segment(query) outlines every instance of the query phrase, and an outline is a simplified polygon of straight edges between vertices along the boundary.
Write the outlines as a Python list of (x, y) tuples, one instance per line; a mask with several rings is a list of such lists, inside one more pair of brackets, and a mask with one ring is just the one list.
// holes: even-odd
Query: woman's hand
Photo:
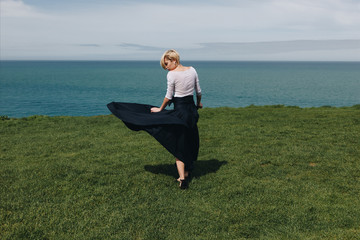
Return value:
[(151, 107), (151, 112), (154, 113), (162, 111), (161, 110), (161, 109), (157, 107), (153, 107), (152, 109)]
[(199, 109), (203, 108), (203, 104), (201, 103), (200, 102), (197, 106), (197, 109)]
[(154, 113), (162, 111), (168, 104), (170, 100), (171, 99), (168, 99), (165, 97), (162, 104), (160, 108), (156, 107), (151, 108), (151, 112)]

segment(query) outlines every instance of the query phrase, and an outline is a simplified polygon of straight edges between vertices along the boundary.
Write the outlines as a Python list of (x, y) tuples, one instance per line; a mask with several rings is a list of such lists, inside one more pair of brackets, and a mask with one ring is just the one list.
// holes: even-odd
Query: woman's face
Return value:
[(176, 60), (171, 61), (170, 59), (166, 59), (165, 57), (164, 63), (166, 67), (167, 70), (170, 71), (174, 70), (177, 66), (176, 61)]

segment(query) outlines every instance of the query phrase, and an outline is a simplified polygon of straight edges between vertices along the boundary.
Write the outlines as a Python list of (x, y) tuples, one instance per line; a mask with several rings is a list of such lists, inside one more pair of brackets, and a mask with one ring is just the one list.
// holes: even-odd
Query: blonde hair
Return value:
[(162, 68), (166, 69), (165, 60), (166, 59), (171, 60), (169, 61), (173, 61), (175, 60), (177, 64), (180, 64), (180, 58), (179, 54), (176, 50), (172, 49), (168, 50), (162, 55), (160, 62), (160, 66), (161, 64)]

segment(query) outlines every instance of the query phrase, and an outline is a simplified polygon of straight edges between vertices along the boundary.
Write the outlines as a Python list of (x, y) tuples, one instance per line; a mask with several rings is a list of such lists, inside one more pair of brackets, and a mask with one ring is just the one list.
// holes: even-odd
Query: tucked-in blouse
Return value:
[(167, 92), (165, 97), (170, 100), (174, 97), (183, 97), (191, 95), (193, 95), (195, 89), (195, 91), (197, 96), (201, 95), (201, 88), (200, 88), (198, 76), (196, 70), (192, 67), (190, 67), (190, 68), (184, 71), (169, 71), (167, 75)]

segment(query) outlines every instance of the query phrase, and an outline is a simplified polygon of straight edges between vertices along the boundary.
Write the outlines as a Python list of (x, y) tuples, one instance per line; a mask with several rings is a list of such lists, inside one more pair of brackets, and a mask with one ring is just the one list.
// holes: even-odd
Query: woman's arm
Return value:
[(201, 102), (201, 95), (197, 95), (196, 97), (197, 101), (197, 104), (196, 105), (198, 109), (203, 107), (203, 104)]
[(151, 112), (158, 112), (162, 111), (169, 103), (170, 101), (171, 100), (165, 97), (162, 104), (160, 108), (155, 107), (151, 108)]
[(200, 87), (198, 75), (195, 69), (194, 68), (195, 74), (195, 88), (196, 96), (197, 102), (196, 100), (196, 105), (198, 109), (203, 107), (202, 103), (201, 102), (201, 87)]

